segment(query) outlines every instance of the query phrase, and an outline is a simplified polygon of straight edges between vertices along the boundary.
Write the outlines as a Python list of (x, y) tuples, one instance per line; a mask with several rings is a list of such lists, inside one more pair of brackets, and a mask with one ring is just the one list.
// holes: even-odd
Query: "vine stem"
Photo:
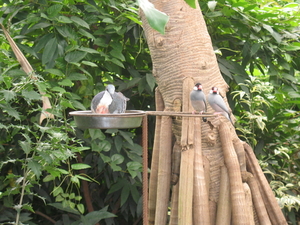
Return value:
[(16, 225), (19, 225), (20, 219), (20, 215), (23, 201), (25, 190), (25, 188), (27, 184), (27, 178), (29, 170), (27, 169), (25, 173), (24, 172), (24, 176), (22, 184), (21, 194), (19, 204), (14, 207), (15, 208), (17, 212), (16, 219)]

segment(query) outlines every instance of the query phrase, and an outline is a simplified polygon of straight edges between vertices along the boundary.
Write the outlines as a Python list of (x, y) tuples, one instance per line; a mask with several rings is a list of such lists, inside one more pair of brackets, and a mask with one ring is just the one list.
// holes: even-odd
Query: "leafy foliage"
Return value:
[[(0, 80), (1, 90), (0, 94), (1, 122), (1, 167), (0, 206), (1, 222), (28, 222), (38, 224), (46, 219), (42, 215), (57, 215), (50, 219), (59, 224), (93, 224), (105, 219), (107, 224), (132, 224), (139, 221), (141, 216), (141, 148), (139, 144), (141, 130), (111, 130), (104, 133), (99, 130), (77, 130), (74, 123), (67, 113), (72, 110), (85, 110), (89, 108), (92, 97), (104, 88), (107, 83), (113, 83), (131, 100), (128, 104), (129, 109), (153, 108), (152, 93), (155, 82), (150, 73), (150, 56), (142, 37), (136, 3), (129, 1), (125, 3), (104, 1), (98, 3), (93, 1), (83, 2), (65, 1), (61, 2), (45, 1), (41, 2), (23, 1), (4, 1), (0, 9), (1, 20), (39, 76), (37, 80), (31, 80), (19, 67), (3, 34), (0, 34), (1, 44), (0, 71), (2, 75)], [(46, 109), (55, 115), (55, 120), (48, 120), (39, 125), (38, 120), (42, 110), (40, 104), (40, 95), (37, 90), (42, 90), (50, 99), (53, 109)], [(93, 207), (93, 213), (86, 210), (89, 199)], [(90, 183), (88, 191), (84, 189), (86, 182)], [(86, 200), (86, 192), (90, 192), (91, 198)]]

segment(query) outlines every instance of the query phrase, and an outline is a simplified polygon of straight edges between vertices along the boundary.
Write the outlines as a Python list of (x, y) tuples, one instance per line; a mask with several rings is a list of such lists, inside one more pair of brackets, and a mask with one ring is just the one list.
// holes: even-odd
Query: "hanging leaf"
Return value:
[(78, 170), (91, 168), (91, 166), (86, 164), (80, 163), (76, 163), (78, 164), (72, 164), (71, 167), (73, 170)]
[(7, 102), (15, 98), (16, 94), (14, 91), (8, 90), (1, 90), (0, 93), (3, 93), (4, 98), (6, 102)]
[(25, 153), (25, 154), (29, 154), (31, 150), (32, 150), (31, 145), (28, 141), (19, 141), (19, 143), (21, 147)]
[(41, 174), (41, 170), (42, 172), (41, 167), (42, 167), (40, 163), (34, 160), (30, 160), (28, 163), (28, 166), (36, 176), (39, 180), (39, 178)]
[(71, 16), (70, 19), (74, 22), (80, 26), (84, 27), (88, 29), (90, 29), (89, 25), (83, 20), (80, 18), (76, 16)]
[(165, 34), (165, 27), (169, 19), (169, 17), (164, 13), (156, 9), (155, 8), (153, 4), (147, 0), (138, 0), (138, 4), (145, 14), (147, 20), (150, 26), (154, 29), (162, 34)]
[(147, 73), (146, 76), (146, 80), (149, 86), (151, 91), (153, 90), (155, 86), (155, 81), (156, 83), (154, 76), (151, 74)]
[(56, 38), (52, 38), (46, 45), (43, 52), (42, 59), (42, 64), (45, 65), (49, 62), (53, 60), (53, 57), (57, 48), (58, 44), (57, 46), (57, 40)]
[(196, 7), (196, 1), (194, 0), (185, 0), (186, 3), (191, 7), (195, 9)]

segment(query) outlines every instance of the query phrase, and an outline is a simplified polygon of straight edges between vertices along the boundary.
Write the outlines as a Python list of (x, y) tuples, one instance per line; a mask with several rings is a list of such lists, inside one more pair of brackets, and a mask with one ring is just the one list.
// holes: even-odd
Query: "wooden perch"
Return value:
[(166, 117), (162, 117), (161, 124), (160, 134), (163, 139), (160, 139), (159, 152), (158, 170), (158, 174), (157, 181), (158, 179), (157, 188), (156, 206), (155, 217), (155, 225), (161, 225), (167, 223), (167, 217), (169, 201), (170, 191), (171, 167), (172, 135), (172, 121), (171, 117), (164, 116)]
[[(158, 171), (159, 151), (161, 128), (161, 116), (157, 116), (156, 119), (155, 133), (152, 156), (151, 169), (151, 170), (149, 182), (149, 194), (148, 211), (149, 225), (154, 225), (156, 206), (157, 189), (158, 177)], [(160, 92), (158, 88), (156, 88), (155, 93), (155, 97), (156, 109), (161, 111), (164, 110), (164, 103)]]

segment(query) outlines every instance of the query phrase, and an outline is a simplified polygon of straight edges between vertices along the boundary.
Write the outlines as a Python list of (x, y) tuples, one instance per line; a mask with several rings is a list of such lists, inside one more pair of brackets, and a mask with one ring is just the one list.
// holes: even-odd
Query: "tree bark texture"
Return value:
[[(196, 225), (202, 224), (209, 225), (221, 224), (222, 218), (226, 218), (226, 224), (238, 225), (243, 224), (247, 225), (254, 224), (254, 218), (257, 214), (256, 209), (258, 199), (260, 198), (273, 204), (275, 199), (273, 193), (253, 193), (253, 190), (258, 191), (255, 187), (260, 186), (261, 174), (254, 174), (254, 179), (258, 178), (257, 185), (252, 181), (248, 183), (242, 179), (242, 174), (247, 172), (246, 162), (251, 154), (246, 154), (244, 145), (238, 138), (231, 123), (223, 116), (209, 117), (207, 122), (203, 122), (198, 118), (160, 116), (156, 128), (154, 147), (154, 154), (152, 164), (150, 179), (149, 202), (149, 225), (163, 225), (167, 224)], [(150, 51), (153, 65), (153, 75), (156, 79), (163, 104), (163, 112), (177, 112), (192, 113), (192, 108), (189, 97), (194, 84), (200, 82), (206, 96), (213, 86), (218, 87), (222, 96), (226, 96), (228, 86), (221, 75), (208, 31), (199, 6), (195, 9), (191, 8), (184, 0), (151, 0), (155, 7), (169, 16), (165, 35), (161, 34), (150, 27), (142, 11), (141, 16), (145, 33)], [(169, 220), (167, 211), (168, 205), (177, 209), (171, 209), (171, 215)], [(286, 224), (281, 215), (277, 216), (281, 224)], [(251, 171), (256, 172), (255, 163), (251, 162)], [(279, 212), (277, 204), (270, 212)], [(172, 183), (174, 187), (170, 198), (171, 187), (166, 182)], [(258, 217), (268, 217), (263, 211)], [(167, 130), (173, 133), (175, 140), (173, 140)], [(214, 112), (208, 105), (208, 113)], [(166, 144), (165, 141), (172, 139), (172, 143)], [(170, 165), (175, 162), (181, 162), (175, 165)], [(248, 204), (251, 199), (254, 204)], [(253, 207), (254, 212), (249, 214)], [(271, 191), (265, 187), (264, 190)], [(173, 156), (171, 161), (171, 152)], [(225, 204), (225, 208), (221, 204)]]

